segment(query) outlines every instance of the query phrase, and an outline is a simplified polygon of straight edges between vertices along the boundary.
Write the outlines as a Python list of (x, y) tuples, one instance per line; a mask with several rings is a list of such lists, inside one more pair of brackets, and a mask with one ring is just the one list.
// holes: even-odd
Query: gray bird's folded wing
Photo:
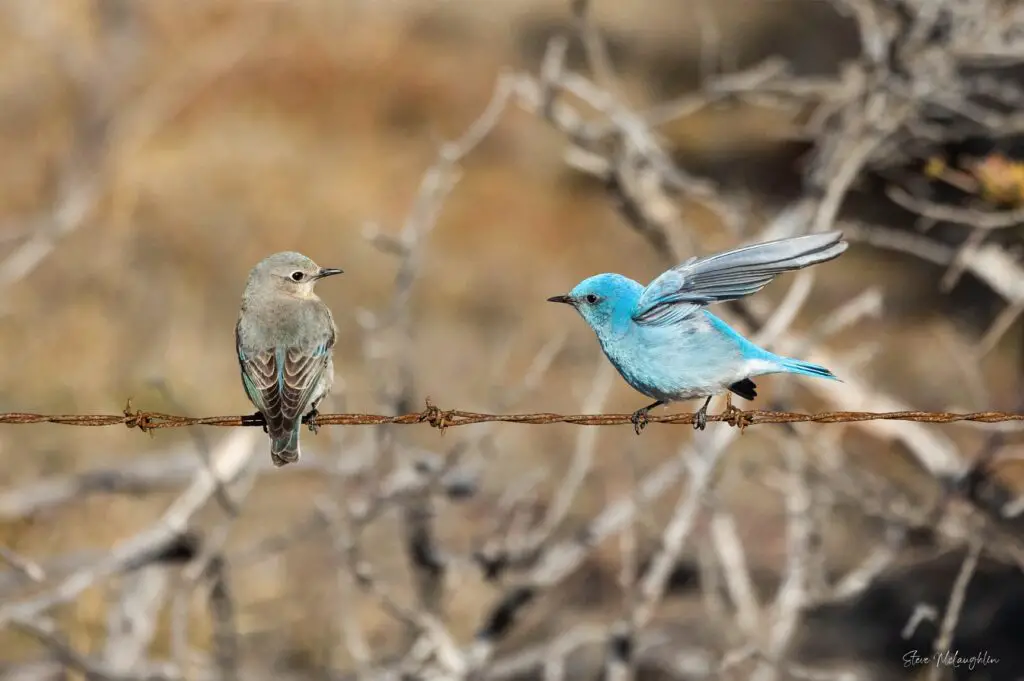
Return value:
[(799, 269), (838, 257), (848, 246), (839, 230), (760, 243), (701, 258), (692, 258), (662, 274), (650, 283), (641, 295), (632, 318), (638, 324), (657, 325), (671, 324), (685, 318), (701, 307), (718, 302), (737, 299), (754, 293), (765, 286), (779, 273)]
[(273, 436), (287, 433), (307, 410), (323, 375), (329, 359), (329, 343), (312, 350), (300, 348), (287, 348), (269, 349), (253, 353), (239, 353), (243, 382), (250, 399), (267, 420), (269, 433)]

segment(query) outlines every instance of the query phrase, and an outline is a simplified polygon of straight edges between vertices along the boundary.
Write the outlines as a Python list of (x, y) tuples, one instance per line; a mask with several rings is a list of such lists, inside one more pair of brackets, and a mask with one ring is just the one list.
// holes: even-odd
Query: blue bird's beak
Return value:
[(566, 304), (573, 305), (574, 303), (573, 299), (567, 295), (556, 295), (558, 296), (553, 296), (547, 299), (548, 302), (553, 302)]
[(317, 280), (331, 276), (344, 273), (343, 269), (333, 268), (321, 268), (315, 277)]

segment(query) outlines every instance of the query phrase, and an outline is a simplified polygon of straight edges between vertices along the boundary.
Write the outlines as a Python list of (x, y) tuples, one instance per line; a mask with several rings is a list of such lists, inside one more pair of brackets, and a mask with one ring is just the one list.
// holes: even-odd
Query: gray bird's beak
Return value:
[(552, 302), (573, 305), (573, 300), (570, 296), (566, 295), (557, 295), (547, 299), (548, 302)]
[(317, 274), (316, 279), (320, 279), (339, 274), (343, 273), (343, 269), (333, 268), (321, 268)]

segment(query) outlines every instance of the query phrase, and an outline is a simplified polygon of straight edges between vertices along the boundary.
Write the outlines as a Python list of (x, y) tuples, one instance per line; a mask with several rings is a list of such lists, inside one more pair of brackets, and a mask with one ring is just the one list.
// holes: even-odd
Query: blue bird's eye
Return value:
[(599, 298), (596, 294), (589, 294), (585, 296), (585, 298), (586, 302), (590, 304), (595, 304), (597, 303)]
[(291, 279), (294, 281), (299, 282), (303, 280), (305, 275), (301, 271), (296, 271), (291, 274)]

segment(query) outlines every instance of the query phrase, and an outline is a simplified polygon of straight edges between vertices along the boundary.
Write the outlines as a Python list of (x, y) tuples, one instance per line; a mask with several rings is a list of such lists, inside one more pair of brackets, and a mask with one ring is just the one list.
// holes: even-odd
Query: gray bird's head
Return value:
[(279, 292), (299, 298), (312, 298), (315, 283), (320, 279), (342, 273), (343, 270), (335, 268), (322, 268), (309, 258), (301, 253), (288, 251), (273, 254), (265, 258), (251, 270), (246, 289), (246, 294), (270, 292)]

